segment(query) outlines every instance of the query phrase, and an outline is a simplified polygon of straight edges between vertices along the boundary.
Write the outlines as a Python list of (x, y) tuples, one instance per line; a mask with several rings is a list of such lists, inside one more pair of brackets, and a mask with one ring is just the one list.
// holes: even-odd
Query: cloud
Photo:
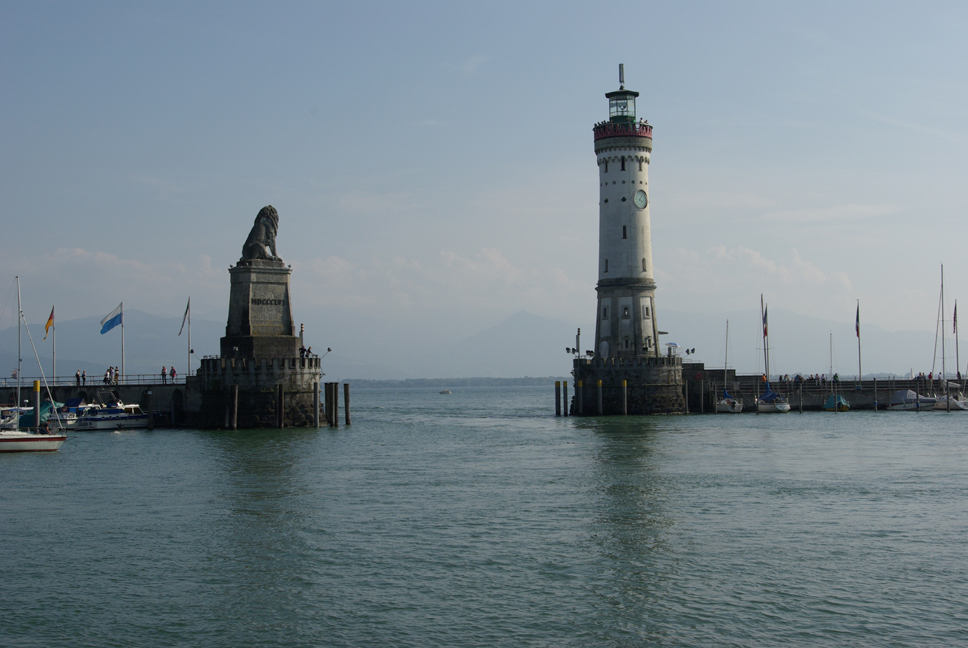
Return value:
[(484, 63), (488, 61), (491, 57), (478, 54), (469, 57), (456, 63), (448, 63), (446, 67), (451, 71), (455, 71), (466, 77), (474, 75)]
[(833, 221), (841, 223), (864, 221), (900, 213), (904, 211), (905, 206), (889, 203), (881, 204), (851, 204), (833, 205), (825, 207), (790, 210), (778, 210), (765, 213), (764, 218), (772, 221), (797, 223), (808, 225), (820, 222), (827, 223)]

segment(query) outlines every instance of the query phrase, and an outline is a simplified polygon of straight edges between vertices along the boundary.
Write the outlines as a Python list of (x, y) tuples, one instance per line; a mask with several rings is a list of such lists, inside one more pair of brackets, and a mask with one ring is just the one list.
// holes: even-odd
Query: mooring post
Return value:
[(627, 402), (627, 380), (622, 380), (622, 411), (623, 415), (627, 415), (628, 411)]
[(802, 381), (800, 381), (799, 386), (799, 411), (802, 415), (803, 411), (803, 390)]
[(690, 414), (689, 403), (688, 380), (683, 379), (683, 391), (685, 403), (685, 413)]
[(597, 394), (598, 414), (601, 415), (603, 414), (603, 395), (602, 380), (598, 379), (597, 382)]
[(315, 428), (319, 428), (320, 414), (320, 405), (319, 382), (314, 380), (313, 385), (313, 425)]
[(343, 383), (344, 399), (345, 419), (345, 423), (348, 427), (351, 423), (350, 408), (350, 387), (349, 383)]
[(238, 400), (239, 386), (235, 384), (231, 386), (231, 399), (230, 422), (230, 429), (237, 430), (238, 426)]
[(332, 391), (330, 387), (330, 383), (327, 382), (322, 385), (323, 390), (324, 406), (324, 417), (328, 426), (332, 428), (332, 405), (331, 401), (332, 397)]
[(333, 427), (339, 427), (339, 383), (337, 382), (332, 383), (333, 397)]
[(873, 408), (876, 413), (877, 410), (877, 382), (875, 377), (873, 380)]
[(278, 387), (278, 427), (281, 429), (285, 427), (285, 396), (284, 387), (281, 383)]
[(567, 417), (569, 414), (568, 389), (568, 381), (563, 381), (562, 385), (563, 415)]
[(576, 408), (578, 416), (583, 414), (583, 381), (578, 379), (576, 389)]
[(147, 399), (148, 421), (148, 430), (153, 430), (154, 424), (154, 415), (152, 394), (152, 390), (148, 390), (146, 393)]
[(561, 416), (561, 402), (560, 385), (560, 381), (555, 381), (555, 416)]
[(35, 425), (35, 434), (39, 434), (40, 424), (40, 399), (41, 393), (39, 380), (35, 380), (33, 384), (34, 390), (34, 403)]
[(704, 415), (704, 407), (706, 395), (704, 384), (704, 379), (700, 381), (700, 413)]

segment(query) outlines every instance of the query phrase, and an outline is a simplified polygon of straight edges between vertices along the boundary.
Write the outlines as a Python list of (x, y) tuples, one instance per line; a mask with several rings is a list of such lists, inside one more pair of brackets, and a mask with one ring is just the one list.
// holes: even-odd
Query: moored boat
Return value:
[(59, 449), (67, 437), (61, 434), (39, 434), (18, 430), (1, 430), (0, 435), (0, 453), (17, 452), (32, 452), (55, 451)]
[(823, 411), (845, 412), (849, 411), (850, 407), (849, 404), (843, 396), (838, 394), (832, 393), (825, 401), (823, 405)]
[(911, 389), (906, 390), (898, 390), (893, 394), (887, 409), (894, 411), (911, 411), (928, 410), (933, 409), (937, 400), (937, 398), (921, 395)]
[(148, 427), (148, 415), (142, 411), (138, 404), (124, 404), (114, 392), (99, 392), (97, 397), (98, 403), (88, 405), (78, 411), (75, 429), (79, 431), (113, 430), (130, 429), (143, 429)]

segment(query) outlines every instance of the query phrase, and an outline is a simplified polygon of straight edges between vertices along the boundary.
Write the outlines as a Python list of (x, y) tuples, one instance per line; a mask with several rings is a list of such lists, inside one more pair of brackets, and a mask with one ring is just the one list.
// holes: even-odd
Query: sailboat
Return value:
[(728, 319), (726, 325), (726, 351), (724, 357), (724, 380), (723, 397), (716, 402), (715, 409), (715, 413), (741, 413), (743, 409), (743, 403), (741, 399), (737, 399), (729, 395), (726, 385), (726, 379), (728, 368)]
[[(0, 453), (11, 452), (32, 452), (57, 451), (66, 439), (66, 435), (33, 433), (19, 429), (21, 386), (21, 322), (23, 318), (20, 290), (19, 276), (17, 276), (18, 308), (18, 338), (17, 399), (18, 407), (12, 415), (16, 418), (11, 427), (0, 430)], [(37, 428), (38, 433), (41, 429), (38, 423)]]
[(849, 404), (845, 398), (838, 392), (839, 381), (833, 372), (832, 363), (832, 331), (830, 334), (830, 375), (835, 378), (830, 382), (831, 386), (831, 393), (825, 401), (823, 405), (823, 411), (845, 412), (849, 410)]
[(768, 327), (767, 310), (764, 304), (762, 293), (761, 295), (761, 313), (763, 326), (765, 383), (766, 390), (764, 394), (757, 399), (757, 409), (758, 413), (785, 413), (790, 411), (790, 406), (787, 400), (772, 390), (769, 384), (769, 360)]
[[(945, 360), (945, 338), (943, 314), (944, 306), (944, 284), (943, 265), (942, 263), (941, 271), (940, 321), (942, 354), (942, 362), (941, 383), (944, 394), (938, 397), (934, 405), (934, 410), (949, 411), (963, 411), (968, 410), (968, 401), (960, 390), (956, 399), (952, 397), (949, 390), (953, 384), (958, 388), (962, 387), (959, 383), (951, 383), (947, 380)], [(956, 310), (955, 308), (954, 323), (956, 334)]]

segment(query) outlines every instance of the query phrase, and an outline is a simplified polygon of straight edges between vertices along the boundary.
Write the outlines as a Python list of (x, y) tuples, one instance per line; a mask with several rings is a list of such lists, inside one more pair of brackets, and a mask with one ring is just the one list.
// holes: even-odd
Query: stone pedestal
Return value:
[(297, 358), (301, 340), (294, 333), (289, 284), (291, 270), (280, 260), (267, 260), (255, 259), (241, 262), (229, 270), (231, 281), (229, 310), (225, 336), (221, 340), (220, 350), (222, 358)]
[(225, 337), (221, 338), (220, 357), (203, 359), (196, 376), (186, 380), (187, 404), (187, 419), (190, 425), (209, 428), (232, 427), (244, 428), (306, 426), (314, 424), (313, 404), (321, 374), (319, 356), (300, 357), (301, 338), (295, 334), (290, 297), (290, 269), (279, 258), (267, 259), (243, 259), (229, 270), (231, 281), (229, 310)]

